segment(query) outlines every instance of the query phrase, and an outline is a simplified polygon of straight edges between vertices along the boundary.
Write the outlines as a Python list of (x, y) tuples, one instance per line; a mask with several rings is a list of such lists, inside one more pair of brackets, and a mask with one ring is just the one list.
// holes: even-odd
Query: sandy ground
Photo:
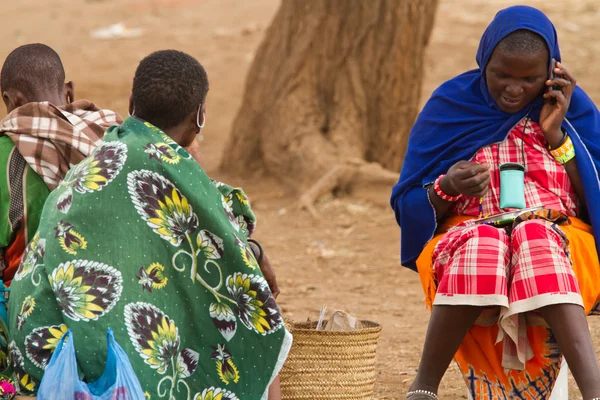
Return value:
[[(384, 325), (378, 355), (377, 399), (401, 399), (409, 386), (418, 362), (428, 318), (417, 274), (399, 267), (399, 231), (387, 203), (389, 190), (371, 193), (368, 197), (327, 199), (318, 205), (322, 215), (318, 222), (294, 208), (295, 196), (266, 177), (244, 182), (233, 176), (222, 176), (216, 170), (235, 115), (240, 105), (247, 71), (266, 29), (280, 2), (273, 0), (238, 1), (234, 0), (27, 0), (11, 2), (4, 0), (0, 12), (0, 61), (17, 45), (41, 41), (55, 48), (62, 56), (69, 78), (76, 83), (76, 97), (86, 98), (125, 115), (133, 73), (139, 60), (153, 50), (175, 48), (194, 54), (204, 65), (210, 78), (209, 107), (203, 145), (209, 174), (233, 184), (242, 184), (249, 194), (259, 218), (258, 239), (262, 241), (278, 271), (282, 292), (280, 302), (288, 317), (298, 320), (317, 317), (321, 306), (327, 305), (329, 309), (343, 309), (362, 318), (378, 321)], [(427, 57), (426, 77), (421, 102), (444, 80), (475, 66), (475, 51), (484, 28), (498, 10), (517, 2), (497, 0), (442, 0)], [(596, 101), (600, 101), (600, 81), (592, 76), (600, 62), (600, 43), (596, 40), (599, 33), (600, 3), (595, 0), (528, 0), (528, 4), (540, 7), (549, 14), (556, 24), (562, 46), (564, 64), (573, 71), (579, 82)], [(145, 30), (141, 38), (98, 40), (89, 37), (92, 30), (120, 22)], [(440, 392), (442, 399), (466, 399), (465, 387), (457, 370), (453, 365), (444, 378)], [(596, 346), (600, 350), (600, 318), (590, 318)], [(571, 399), (580, 398), (571, 380)]]

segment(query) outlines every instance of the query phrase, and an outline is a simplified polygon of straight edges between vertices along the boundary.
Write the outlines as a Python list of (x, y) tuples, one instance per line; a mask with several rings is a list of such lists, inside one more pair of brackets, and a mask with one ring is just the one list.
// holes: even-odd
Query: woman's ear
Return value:
[(206, 103), (202, 103), (200, 107), (199, 108), (197, 119), (197, 123), (199, 128), (203, 128), (205, 126), (206, 120)]
[(75, 101), (74, 88), (74, 82), (70, 81), (66, 83), (65, 82), (63, 91), (65, 98), (65, 102), (66, 104), (70, 104)]
[(26, 104), (29, 102), (25, 96), (19, 91), (10, 89), (3, 92), (2, 95), (7, 111), (7, 114), (13, 111), (13, 110)]
[(128, 111), (130, 116), (134, 116), (135, 112), (134, 100), (133, 99), (133, 95), (131, 92), (129, 99), (129, 109)]

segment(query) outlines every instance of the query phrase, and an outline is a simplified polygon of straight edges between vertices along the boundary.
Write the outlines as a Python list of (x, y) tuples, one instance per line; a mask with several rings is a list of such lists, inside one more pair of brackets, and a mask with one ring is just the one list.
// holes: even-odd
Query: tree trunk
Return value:
[(263, 169), (299, 190), (304, 190), (321, 178), (338, 182), (352, 180), (351, 174), (339, 172), (350, 160), (355, 167), (361, 163), (377, 163), (384, 168), (397, 172), (401, 168), (410, 130), (418, 111), (425, 49), (431, 33), (438, 0), (282, 0), (281, 5), (257, 52), (248, 76), (242, 105), (237, 116), (222, 164), (224, 171), (242, 174)]

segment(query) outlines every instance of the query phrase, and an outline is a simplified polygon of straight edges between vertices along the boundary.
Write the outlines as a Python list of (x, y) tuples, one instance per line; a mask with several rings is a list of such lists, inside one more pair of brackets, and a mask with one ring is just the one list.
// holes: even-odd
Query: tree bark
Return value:
[(265, 170), (290, 186), (303, 191), (323, 177), (347, 184), (361, 162), (372, 166), (374, 162), (388, 170), (399, 171), (403, 162), (409, 133), (418, 111), (425, 49), (430, 37), (438, 0), (282, 0), (281, 5), (258, 50), (248, 76), (242, 105), (234, 122), (233, 129), (221, 166), (224, 171), (245, 175), (257, 170)]

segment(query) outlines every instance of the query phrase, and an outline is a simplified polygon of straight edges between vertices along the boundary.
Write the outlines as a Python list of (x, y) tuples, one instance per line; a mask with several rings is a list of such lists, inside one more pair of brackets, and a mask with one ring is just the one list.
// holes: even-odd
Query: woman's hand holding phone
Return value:
[(544, 96), (547, 101), (541, 110), (540, 119), (540, 126), (549, 145), (554, 148), (560, 145), (564, 136), (561, 127), (570, 105), (571, 98), (576, 86), (576, 80), (568, 70), (559, 62), (555, 62), (553, 58), (551, 65), (551, 74), (546, 82), (546, 85), (548, 89)]

